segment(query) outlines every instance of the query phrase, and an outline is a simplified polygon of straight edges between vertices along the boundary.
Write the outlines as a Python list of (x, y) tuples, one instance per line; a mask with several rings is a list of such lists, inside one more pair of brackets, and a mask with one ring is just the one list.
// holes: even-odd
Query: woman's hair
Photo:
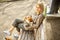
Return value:
[(44, 9), (44, 7), (43, 3), (37, 3), (36, 8), (36, 13), (39, 14), (43, 13)]

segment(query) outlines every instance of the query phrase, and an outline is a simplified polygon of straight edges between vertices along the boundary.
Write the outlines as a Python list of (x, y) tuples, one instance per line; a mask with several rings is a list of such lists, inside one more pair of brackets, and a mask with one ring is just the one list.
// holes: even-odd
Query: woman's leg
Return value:
[(6, 36), (10, 36), (12, 33), (14, 29), (13, 25), (9, 30), (5, 30), (4, 33)]
[(18, 33), (19, 34), (15, 34), (14, 37), (19, 37), (20, 33), (20, 28), (17, 26), (22, 23), (23, 23), (23, 21), (19, 19), (15, 19), (15, 20), (12, 25), (15, 27)]
[(17, 38), (18, 39), (20, 34), (20, 30), (21, 29), (17, 28), (16, 27), (17, 33), (14, 34), (14, 38)]
[(11, 34), (14, 29), (13, 25), (8, 31), (9, 31)]
[(12, 25), (15, 27), (17, 28), (15, 29), (19, 32), (17, 33), (20, 34), (20, 28), (18, 27), (19, 25), (20, 24), (24, 22), (23, 20), (19, 19), (15, 19), (15, 20)]
[(5, 31), (4, 30), (5, 35), (11, 35), (15, 27), (19, 32), (18, 24), (23, 22), (23, 21), (19, 19), (15, 19), (15, 20), (12, 25), (13, 25), (9, 30)]
[(15, 20), (12, 25), (15, 27), (19, 27), (18, 26), (19, 23), (23, 23), (23, 21), (19, 19), (15, 19)]

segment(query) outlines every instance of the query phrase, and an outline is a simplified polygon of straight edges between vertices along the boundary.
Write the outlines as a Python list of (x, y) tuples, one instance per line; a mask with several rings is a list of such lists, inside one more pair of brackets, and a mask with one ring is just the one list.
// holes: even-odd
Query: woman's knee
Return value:
[(15, 22), (18, 23), (23, 23), (23, 20), (19, 19), (15, 19)]
[(20, 19), (14, 19), (16, 20), (13, 22), (18, 23), (20, 22)]
[(15, 27), (18, 26), (18, 20), (20, 19), (15, 19), (15, 20), (12, 25)]
[(12, 25), (16, 27), (16, 25), (17, 27), (19, 23), (23, 23), (23, 20), (19, 19), (15, 19), (15, 20)]

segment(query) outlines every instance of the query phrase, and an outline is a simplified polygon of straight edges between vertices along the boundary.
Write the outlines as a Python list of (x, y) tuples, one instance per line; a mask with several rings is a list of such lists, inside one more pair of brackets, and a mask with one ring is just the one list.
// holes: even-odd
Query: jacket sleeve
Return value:
[(40, 14), (37, 19), (35, 24), (32, 24), (32, 26), (27, 27), (27, 30), (31, 30), (39, 28), (39, 27), (43, 21), (44, 18), (46, 18), (42, 15), (44, 14)]
[(34, 24), (35, 28), (39, 28), (39, 27), (43, 21), (45, 17), (44, 16), (43, 14), (40, 14), (36, 22), (36, 24)]

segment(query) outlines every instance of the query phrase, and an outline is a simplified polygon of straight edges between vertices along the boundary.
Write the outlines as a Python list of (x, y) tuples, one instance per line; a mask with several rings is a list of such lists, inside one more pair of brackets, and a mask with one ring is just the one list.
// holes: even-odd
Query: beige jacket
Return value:
[(35, 16), (33, 19), (34, 21), (31, 26), (30, 24), (30, 27), (27, 27), (27, 30), (31, 30), (38, 29), (41, 24), (42, 24), (43, 20), (45, 17), (44, 18), (43, 14), (39, 14), (41, 15), (35, 15)]

